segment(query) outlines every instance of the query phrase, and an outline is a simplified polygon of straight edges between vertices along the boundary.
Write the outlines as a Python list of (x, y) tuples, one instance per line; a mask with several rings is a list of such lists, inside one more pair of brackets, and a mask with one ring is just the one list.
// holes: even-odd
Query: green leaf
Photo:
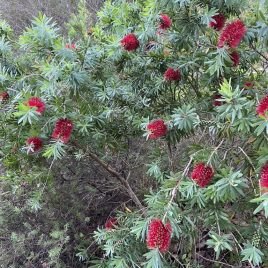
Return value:
[(244, 245), (244, 249), (242, 250), (241, 254), (243, 257), (242, 261), (248, 261), (254, 265), (258, 265), (262, 263), (262, 256), (264, 255), (260, 250), (249, 243), (248, 243)]
[(268, 193), (265, 194), (258, 198), (251, 200), (250, 202), (254, 203), (258, 203), (261, 202), (261, 204), (255, 209), (253, 213), (256, 214), (260, 212), (262, 210), (264, 210), (265, 217), (268, 218)]
[(148, 261), (143, 264), (143, 267), (150, 268), (163, 268), (163, 264), (162, 262), (161, 255), (158, 249), (154, 249), (145, 254), (144, 255), (147, 260)]
[(57, 141), (52, 144), (46, 147), (46, 151), (43, 154), (44, 157), (49, 158), (53, 157), (54, 160), (62, 158), (65, 154), (66, 153), (65, 149), (66, 145), (59, 141)]

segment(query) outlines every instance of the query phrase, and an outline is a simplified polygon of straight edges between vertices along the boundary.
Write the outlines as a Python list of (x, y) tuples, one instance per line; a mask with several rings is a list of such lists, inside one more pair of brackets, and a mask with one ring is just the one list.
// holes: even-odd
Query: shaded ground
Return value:
[[(48, 17), (52, 17), (58, 24), (60, 26), (64, 29), (64, 25), (68, 20), (71, 13), (75, 13), (79, 0), (29, 0), (0, 0), (0, 13), (2, 17), (8, 21), (13, 28), (17, 34), (21, 33), (25, 27), (29, 26), (31, 21), (33, 17), (37, 16), (38, 12), (45, 13)], [(87, 6), (89, 10), (92, 15), (91, 19), (95, 22), (95, 14), (99, 9), (104, 0), (87, 0)]]

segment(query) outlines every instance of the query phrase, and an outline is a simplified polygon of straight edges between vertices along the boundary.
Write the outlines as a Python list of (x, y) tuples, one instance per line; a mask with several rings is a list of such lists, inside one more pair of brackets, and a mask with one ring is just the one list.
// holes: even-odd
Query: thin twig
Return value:
[[(232, 235), (234, 239), (241, 251), (243, 250), (243, 249), (240, 244), (232, 232)], [(254, 268), (254, 267), (250, 261), (248, 261), (251, 267)]]
[(238, 266), (234, 266), (220, 261), (211, 260), (205, 257), (198, 253), (195, 254), (197, 255), (203, 259), (210, 262), (224, 265), (230, 267), (235, 268)]
[(103, 168), (120, 181), (120, 183), (124, 186), (128, 193), (131, 198), (138, 207), (139, 207), (143, 212), (145, 208), (144, 207), (137, 196), (134, 192), (133, 190), (126, 179), (119, 173), (114, 169), (107, 163), (102, 160), (95, 154), (91, 152), (87, 152), (87, 153), (90, 157), (91, 158), (100, 164)]
[[(256, 170), (253, 164), (253, 163), (250, 158), (246, 153), (241, 147), (238, 147), (240, 150), (246, 157), (253, 169), (254, 169), (254, 170), (256, 174)], [(254, 190), (254, 186), (253, 182), (250, 177), (249, 177), (252, 187)]]
[(210, 156), (207, 162), (207, 166), (209, 164), (212, 158), (212, 157), (221, 146), (224, 141), (223, 139), (219, 144), (213, 151)]
[(172, 190), (171, 194), (171, 198), (167, 206), (167, 208), (163, 218), (163, 222), (164, 221), (171, 206), (177, 194), (177, 191), (179, 187), (181, 181), (187, 173), (190, 166), (193, 160), (193, 156), (192, 155), (186, 167), (183, 172), (182, 177), (181, 175), (181, 179), (178, 180), (175, 186)]

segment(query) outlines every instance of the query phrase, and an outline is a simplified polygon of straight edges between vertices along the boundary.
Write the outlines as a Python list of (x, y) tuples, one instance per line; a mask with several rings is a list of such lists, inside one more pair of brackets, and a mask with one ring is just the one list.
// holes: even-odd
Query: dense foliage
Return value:
[[(268, 41), (268, 1), (232, 0), (161, 0), (111, 1), (107, 0), (98, 15), (99, 20), (94, 27), (87, 25), (88, 14), (83, 1), (68, 23), (68, 37), (61, 36), (55, 24), (41, 13), (16, 41), (11, 28), (4, 20), (0, 24), (0, 49), (1, 127), (0, 136), (2, 161), (5, 171), (1, 181), (1, 213), (0, 217), (1, 261), (5, 267), (31, 267), (36, 264), (42, 267), (153, 267), (259, 267), (268, 265), (268, 166), (268, 101), (267, 97)], [(93, 170), (84, 173), (87, 166), (95, 164), (106, 172), (92, 181), (89, 177)], [(109, 192), (120, 192), (116, 206), (111, 206)], [(93, 206), (104, 196), (103, 208)], [(101, 212), (107, 207), (110, 215)], [(69, 182), (60, 184), (61, 177)], [(106, 174), (108, 181), (102, 178)]]

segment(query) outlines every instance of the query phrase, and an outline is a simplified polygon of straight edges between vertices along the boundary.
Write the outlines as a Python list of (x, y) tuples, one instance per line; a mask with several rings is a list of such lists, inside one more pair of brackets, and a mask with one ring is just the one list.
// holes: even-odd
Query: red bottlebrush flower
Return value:
[(27, 139), (26, 142), (30, 147), (31, 145), (31, 149), (34, 153), (35, 152), (41, 149), (43, 144), (43, 143), (41, 139), (42, 138), (36, 137), (31, 137)]
[(239, 65), (240, 57), (239, 53), (237, 51), (233, 51), (230, 55), (230, 57), (233, 63), (233, 67), (235, 67)]
[(191, 174), (191, 178), (202, 188), (204, 188), (211, 180), (214, 175), (214, 171), (213, 171), (212, 167), (206, 165), (206, 164), (202, 162), (195, 165), (193, 170)]
[(2, 92), (0, 95), (0, 101), (3, 101), (1, 102), (6, 101), (9, 99), (9, 95), (8, 92), (4, 91), (6, 92)]
[(267, 114), (268, 108), (268, 95), (264, 97), (260, 102), (256, 109), (256, 110), (260, 117), (265, 117), (266, 112)]
[(262, 167), (260, 175), (260, 181), (259, 179), (260, 185), (260, 186), (264, 188), (268, 188), (268, 163), (267, 163)]
[(162, 137), (166, 135), (168, 130), (166, 125), (164, 121), (161, 119), (157, 119), (151, 122), (147, 125), (147, 131), (150, 133), (148, 137), (150, 138), (148, 139), (156, 139)]
[(106, 230), (111, 230), (115, 228), (117, 224), (117, 219), (113, 217), (110, 218), (106, 221), (105, 226)]
[(176, 81), (180, 80), (181, 77), (180, 70), (176, 69), (178, 70), (174, 70), (173, 68), (169, 68), (165, 71), (164, 76), (165, 80), (168, 81)]
[(245, 82), (244, 84), (244, 88), (248, 89), (252, 89), (254, 87), (254, 83), (252, 82)]
[(58, 139), (63, 143), (68, 143), (69, 140), (73, 129), (73, 124), (71, 120), (67, 119), (59, 118), (61, 119), (58, 119), (55, 125), (54, 132), (53, 130), (52, 137), (54, 139)]
[(70, 49), (76, 49), (76, 44), (72, 43), (72, 44), (67, 43), (65, 46), (65, 48)]
[(120, 41), (122, 46), (123, 46), (125, 50), (130, 51), (136, 50), (139, 46), (139, 41), (135, 35), (135, 34), (130, 33), (132, 34), (129, 34), (127, 35)]
[(159, 27), (160, 29), (165, 30), (171, 27), (172, 21), (168, 15), (163, 14), (161, 15), (160, 16), (160, 23)]
[(212, 17), (215, 21), (216, 22), (211, 21), (209, 24), (210, 27), (216, 29), (214, 30), (220, 31), (224, 26), (226, 19), (224, 15), (223, 14), (219, 14), (217, 15), (216, 15)]
[(214, 102), (213, 100), (213, 105), (216, 106), (220, 106), (224, 104), (224, 102), (217, 99), (221, 99), (222, 97), (222, 95), (218, 94), (217, 94), (213, 96)]
[(164, 252), (168, 251), (170, 243), (172, 229), (170, 223), (167, 223), (165, 226), (160, 219), (154, 219), (150, 222), (147, 237), (147, 246), (149, 249), (153, 249), (158, 248), (160, 251), (164, 253)]
[(35, 111), (41, 114), (44, 112), (45, 108), (45, 104), (40, 98), (36, 97), (32, 97), (27, 101), (27, 105), (32, 108), (33, 107), (37, 108), (36, 109)]
[(237, 47), (244, 36), (247, 30), (244, 24), (241, 20), (238, 19), (226, 25), (221, 34), (218, 41), (218, 47), (223, 47), (226, 43), (229, 47), (233, 48), (235, 48)]

